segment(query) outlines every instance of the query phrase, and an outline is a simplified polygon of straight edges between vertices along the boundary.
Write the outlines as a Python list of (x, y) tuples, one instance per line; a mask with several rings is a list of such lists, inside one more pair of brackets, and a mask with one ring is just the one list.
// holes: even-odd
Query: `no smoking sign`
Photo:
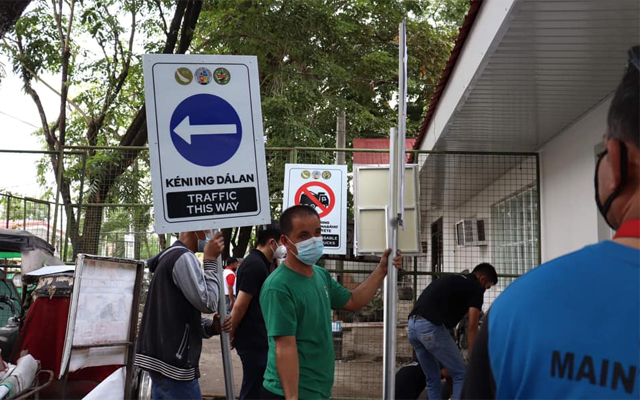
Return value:
[(347, 223), (346, 218), (347, 198), (347, 166), (332, 165), (287, 164), (285, 168), (285, 193), (283, 205), (285, 209), (294, 205), (303, 205), (314, 209), (318, 214), (321, 220), (322, 235), (325, 248), (325, 254), (346, 254), (346, 231)]

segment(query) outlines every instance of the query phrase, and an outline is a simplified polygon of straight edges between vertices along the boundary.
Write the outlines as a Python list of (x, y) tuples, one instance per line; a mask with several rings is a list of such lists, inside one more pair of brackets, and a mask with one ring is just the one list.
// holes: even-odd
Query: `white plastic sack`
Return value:
[(121, 367), (104, 380), (82, 399), (85, 400), (124, 400), (124, 393), (126, 373), (126, 367)]
[(13, 396), (31, 387), (34, 382), (36, 374), (38, 370), (38, 362), (29, 354), (28, 354), (18, 359), (16, 367), (10, 375), (5, 375), (5, 379), (0, 383), (0, 387), (7, 388), (2, 390), (2, 399), (6, 396)]

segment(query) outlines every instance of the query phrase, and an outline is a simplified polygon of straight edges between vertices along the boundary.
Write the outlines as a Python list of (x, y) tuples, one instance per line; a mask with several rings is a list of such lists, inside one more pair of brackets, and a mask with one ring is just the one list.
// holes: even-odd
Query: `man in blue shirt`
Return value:
[(605, 151), (599, 155), (595, 170), (596, 203), (601, 214), (616, 233), (613, 240), (602, 242), (544, 264), (514, 282), (493, 304), (478, 335), (462, 397), (482, 399), (550, 398), (636, 399), (640, 397), (640, 133), (639, 125), (640, 48), (636, 46), (630, 50), (629, 65), (612, 101), (608, 116), (608, 128), (604, 138)]

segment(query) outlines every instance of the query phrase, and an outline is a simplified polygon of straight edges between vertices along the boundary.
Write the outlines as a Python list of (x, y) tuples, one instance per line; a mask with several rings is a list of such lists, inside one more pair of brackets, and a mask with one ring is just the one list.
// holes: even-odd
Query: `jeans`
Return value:
[(150, 372), (152, 383), (152, 399), (155, 400), (202, 399), (201, 391), (198, 380), (194, 379), (190, 381), (179, 381), (168, 378), (156, 372)]
[(445, 326), (441, 325), (436, 325), (425, 319), (417, 316), (412, 316), (409, 320), (408, 338), (415, 351), (420, 365), (426, 377), (428, 395), (430, 400), (440, 399), (441, 395), (441, 375), (439, 362), (443, 364), (453, 379), (453, 400), (460, 399), (466, 373), (466, 367), (459, 350)]
[(267, 366), (268, 348), (248, 348), (246, 349), (236, 348), (238, 354), (241, 359), (243, 370), (243, 379), (239, 399), (250, 399), (252, 400), (261, 398), (261, 393), (263, 386), (264, 378), (264, 374)]
[(231, 312), (230, 307), (230, 299), (229, 295), (225, 295), (225, 298), (226, 310), (228, 316)]

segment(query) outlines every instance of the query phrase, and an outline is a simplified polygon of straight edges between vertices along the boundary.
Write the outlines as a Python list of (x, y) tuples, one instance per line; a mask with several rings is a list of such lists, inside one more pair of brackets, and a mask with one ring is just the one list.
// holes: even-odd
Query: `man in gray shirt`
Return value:
[[(153, 275), (148, 293), (137, 342), (134, 364), (150, 372), (152, 380), (152, 398), (157, 399), (173, 399), (202, 398), (198, 381), (200, 375), (198, 366), (202, 347), (202, 338), (208, 338), (220, 332), (220, 325), (212, 320), (202, 317), (202, 313), (217, 313), (219, 289), (217, 258), (224, 248), (224, 241), (220, 232), (208, 241), (205, 231), (181, 233), (178, 240), (170, 247), (148, 261), (148, 266)], [(195, 255), (196, 251), (204, 251), (204, 270)], [(226, 331), (230, 331), (231, 321), (229, 316), (221, 328)]]

